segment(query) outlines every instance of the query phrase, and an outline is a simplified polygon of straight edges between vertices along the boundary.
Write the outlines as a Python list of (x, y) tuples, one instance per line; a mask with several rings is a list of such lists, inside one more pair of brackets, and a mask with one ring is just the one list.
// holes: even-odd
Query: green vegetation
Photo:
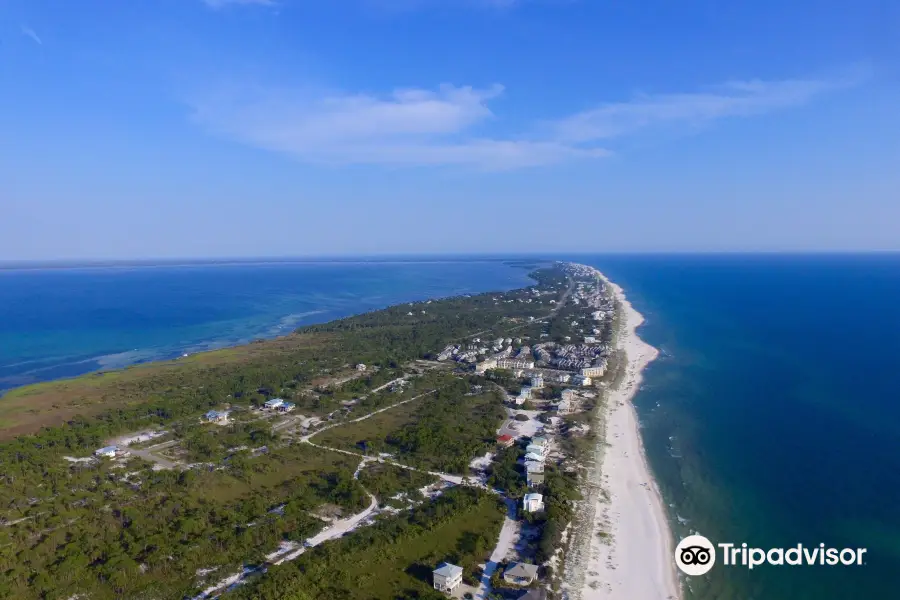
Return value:
[[(352, 477), (354, 462), (339, 454), (318, 452), (309, 447), (287, 446), (262, 457), (235, 456), (224, 470), (153, 471), (148, 464), (130, 464), (127, 470), (115, 470), (108, 461), (71, 467), (64, 463), (47, 469), (35, 486), (14, 475), (6, 473), (2, 495), (9, 520), (25, 520), (0, 529), (0, 598), (20, 599), (69, 597), (75, 590), (93, 599), (132, 598), (152, 592), (153, 596), (179, 598), (195, 589), (196, 571), (204, 568), (258, 562), (283, 539), (301, 540), (317, 532), (323, 525), (308, 512), (324, 503), (335, 504), (352, 513), (368, 502), (365, 493)], [(283, 515), (270, 510), (283, 504)]]
[(496, 456), (488, 471), (488, 483), (491, 487), (502, 490), (511, 498), (518, 498), (524, 495), (526, 488), (525, 470), (517, 463), (525, 454), (524, 448), (520, 445), (515, 445), (509, 448), (502, 449)]
[(463, 474), (468, 472), (468, 465), (473, 458), (490, 450), (495, 443), (496, 431), (506, 416), (502, 396), (494, 391), (474, 395), (469, 392), (469, 384), (462, 379), (445, 376), (443, 385), (432, 394), (415, 401), (403, 410), (390, 409), (363, 420), (326, 431), (315, 438), (315, 442), (323, 445), (372, 454), (389, 453), (401, 462), (423, 469)]
[[(0, 398), (0, 599), (127, 598), (184, 598), (244, 566), (259, 564), (285, 540), (301, 541), (320, 531), (324, 523), (314, 515), (322, 511), (356, 513), (369, 504), (368, 488), (381, 500), (431, 484), (431, 475), (372, 463), (353, 478), (360, 459), (295, 442), (290, 428), (299, 426), (299, 415), (319, 417), (336, 426), (315, 437), (313, 441), (359, 452), (390, 452), (401, 462), (423, 469), (466, 474), (471, 459), (495, 447), (495, 431), (505, 416), (503, 397), (491, 384), (473, 395), (471, 385), (485, 380), (448, 373), (453, 366), (411, 362), (433, 357), (447, 345), (478, 335), (511, 335), (541, 326), (527, 319), (547, 316), (550, 306), (523, 290), (404, 305), (303, 329), (279, 339), (162, 362), (17, 389)], [(434, 598), (428, 577), (435, 563), (445, 559), (465, 566), (469, 577), (495, 540), (505, 511), (493, 495), (455, 488), (432, 502), (304, 554), (299, 561), (277, 568), (239, 593), (256, 598)], [(117, 435), (162, 428), (169, 434), (144, 446), (166, 441), (165, 455), (138, 451), (125, 463), (107, 460), (71, 462), (66, 457), (86, 457)], [(298, 404), (290, 417), (251, 410), (276, 396)], [(546, 289), (559, 292), (567, 281), (559, 269), (549, 269), (534, 275)], [(209, 409), (232, 409), (230, 425), (201, 424), (198, 417)], [(405, 400), (411, 401), (355, 423), (351, 419)], [(494, 474), (512, 488), (512, 474)], [(363, 373), (354, 368), (360, 361), (370, 367)], [(163, 470), (141, 457), (160, 460)]]
[(467, 576), (472, 577), (477, 564), (487, 558), (499, 533), (506, 510), (502, 501), (494, 495), (465, 488), (453, 488), (431, 503), (425, 504), (410, 513), (383, 520), (350, 536), (327, 543), (303, 555), (294, 562), (271, 568), (265, 577), (238, 590), (234, 595), (238, 598), (269, 600), (392, 600), (399, 598), (439, 599), (445, 597), (432, 589), (431, 571), (444, 560), (463, 566)]
[(364, 468), (359, 475), (359, 482), (385, 504), (396, 505), (397, 507), (406, 506), (406, 502), (392, 502), (391, 498), (400, 494), (406, 494), (409, 499), (415, 501), (422, 499), (421, 489), (438, 481), (437, 477), (428, 474), (381, 463), (375, 463)]

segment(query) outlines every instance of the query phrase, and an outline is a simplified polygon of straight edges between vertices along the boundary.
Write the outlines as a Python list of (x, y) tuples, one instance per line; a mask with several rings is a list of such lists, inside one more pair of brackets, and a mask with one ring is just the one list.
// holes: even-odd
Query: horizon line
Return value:
[(466, 262), (523, 260), (554, 261), (589, 256), (638, 256), (707, 257), (718, 256), (836, 256), (889, 255), (900, 254), (900, 249), (869, 249), (865, 250), (692, 250), (666, 251), (654, 250), (553, 252), (537, 253), (391, 253), (252, 256), (205, 256), (122, 258), (100, 258), (0, 260), (0, 270), (71, 268), (113, 266), (170, 266), (299, 263), (378, 262), (438, 262), (461, 261)]

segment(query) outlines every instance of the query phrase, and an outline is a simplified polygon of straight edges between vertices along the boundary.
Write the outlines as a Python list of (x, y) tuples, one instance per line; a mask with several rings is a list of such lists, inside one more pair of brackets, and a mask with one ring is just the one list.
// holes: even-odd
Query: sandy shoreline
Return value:
[(681, 599), (681, 592), (672, 554), (673, 542), (661, 497), (647, 465), (640, 436), (637, 416), (631, 401), (641, 384), (643, 369), (658, 356), (658, 351), (638, 337), (635, 332), (644, 319), (628, 302), (622, 289), (598, 273), (611, 286), (622, 305), (625, 319), (618, 336), (618, 347), (626, 351), (628, 362), (626, 375), (621, 387), (610, 390), (605, 418), (605, 445), (598, 444), (592, 471), (583, 491), (584, 499), (580, 507), (581, 521), (567, 557), (563, 588), (568, 600), (648, 600)]

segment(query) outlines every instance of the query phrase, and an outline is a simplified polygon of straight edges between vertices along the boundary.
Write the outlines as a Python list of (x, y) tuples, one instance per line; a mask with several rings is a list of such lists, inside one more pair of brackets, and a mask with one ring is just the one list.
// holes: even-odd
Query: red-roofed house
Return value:
[(514, 437), (510, 435), (505, 434), (497, 437), (497, 443), (504, 447), (511, 447), (515, 441)]

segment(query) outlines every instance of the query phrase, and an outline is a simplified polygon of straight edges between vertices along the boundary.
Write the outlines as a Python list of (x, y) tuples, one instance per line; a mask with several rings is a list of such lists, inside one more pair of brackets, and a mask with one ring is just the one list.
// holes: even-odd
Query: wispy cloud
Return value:
[(438, 90), (406, 89), (396, 90), (389, 96), (330, 94), (318, 95), (293, 91), (256, 90), (248, 93), (223, 93), (194, 104), (194, 118), (212, 130), (267, 149), (288, 153), (308, 162), (343, 164), (420, 165), (466, 165), (494, 169), (514, 168), (552, 163), (577, 157), (603, 155), (604, 151), (575, 148), (552, 140), (506, 139), (466, 135), (470, 129), (494, 117), (486, 102), (502, 94), (501, 85), (481, 89), (443, 85)]
[(230, 6), (244, 5), (246, 6), (250, 5), (274, 7), (278, 4), (276, 0), (202, 0), (202, 2), (211, 8), (218, 9)]
[(21, 26), (21, 33), (31, 39), (39, 45), (43, 45), (43, 41), (34, 30), (29, 27), (25, 26)]
[(731, 117), (748, 117), (805, 104), (822, 93), (858, 82), (856, 78), (833, 80), (802, 79), (775, 81), (733, 81), (702, 92), (649, 95), (639, 95), (627, 102), (609, 103), (576, 114), (551, 124), (555, 137), (573, 143), (600, 141), (633, 134), (645, 129), (680, 124), (697, 125)]
[(607, 156), (611, 152), (600, 145), (647, 130), (681, 124), (711, 123), (726, 118), (749, 117), (804, 104), (827, 91), (853, 83), (849, 80), (800, 79), (776, 81), (735, 81), (701, 92), (636, 96), (631, 101), (605, 104), (557, 120), (523, 124), (521, 130), (531, 133), (519, 135), (490, 135), (485, 133), (497, 121), (488, 104), (503, 94), (503, 87), (498, 85), (482, 89), (444, 85), (435, 90), (401, 89), (385, 96), (260, 88), (221, 91), (192, 101), (194, 119), (212, 132), (255, 146), (292, 155), (302, 161), (314, 163), (412, 166), (433, 165), (460, 165), (492, 169), (509, 169), (547, 165), (575, 159)]

